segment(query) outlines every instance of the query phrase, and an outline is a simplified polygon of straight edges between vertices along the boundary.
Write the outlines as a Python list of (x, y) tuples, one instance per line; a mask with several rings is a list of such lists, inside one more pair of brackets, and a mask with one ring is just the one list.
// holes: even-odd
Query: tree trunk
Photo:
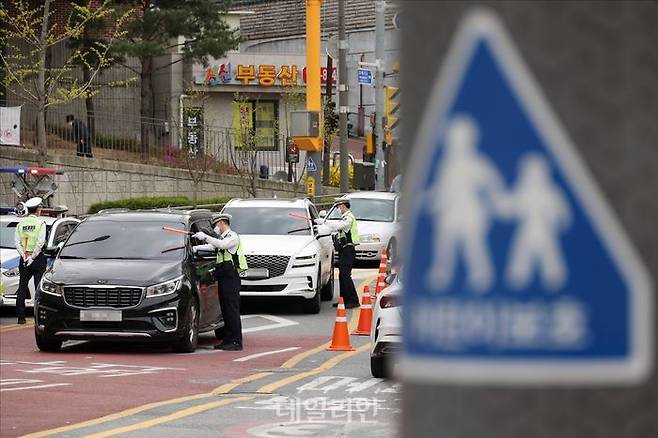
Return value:
[(140, 108), (141, 123), (141, 134), (140, 138), (142, 158), (146, 159), (148, 155), (150, 143), (150, 122), (153, 114), (152, 101), (152, 75), (153, 59), (149, 57), (143, 59), (142, 62), (140, 77), (141, 81)]
[(38, 66), (39, 66), (36, 87), (36, 93), (39, 101), (38, 105), (37, 134), (38, 162), (39, 166), (45, 167), (47, 160), (46, 114), (45, 112), (47, 100), (45, 88), (46, 64), (46, 55), (48, 44), (47, 42), (50, 10), (50, 4), (53, 0), (46, 0), (44, 5), (41, 32), (39, 41)]
[[(87, 125), (92, 145), (93, 145), (95, 138), (95, 105), (92, 97), (85, 97), (85, 103), (87, 118)], [(86, 85), (91, 81), (91, 71), (87, 68), (83, 66), (83, 80)]]

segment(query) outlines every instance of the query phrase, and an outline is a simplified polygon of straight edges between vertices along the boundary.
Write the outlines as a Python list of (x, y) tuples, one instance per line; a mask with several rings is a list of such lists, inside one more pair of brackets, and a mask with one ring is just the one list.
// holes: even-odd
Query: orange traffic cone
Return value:
[(364, 286), (363, 298), (359, 316), (358, 326), (356, 331), (352, 333), (353, 335), (364, 336), (369, 336), (371, 328), (372, 320), (372, 307), (370, 295), (368, 286)]
[(378, 277), (376, 286), (375, 291), (375, 296), (378, 296), (381, 291), (387, 286), (385, 280), (387, 273), (387, 268), (388, 262), (386, 250), (385, 249), (382, 251), (382, 255), (380, 263)]
[(348, 327), (345, 307), (343, 298), (341, 296), (338, 302), (337, 311), (331, 346), (326, 349), (329, 351), (352, 351), (356, 350), (350, 344)]

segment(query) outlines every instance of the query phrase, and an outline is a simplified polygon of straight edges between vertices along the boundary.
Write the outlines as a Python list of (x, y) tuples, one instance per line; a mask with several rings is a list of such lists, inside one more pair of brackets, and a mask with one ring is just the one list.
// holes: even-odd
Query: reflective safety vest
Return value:
[(360, 243), (360, 239), (358, 231), (358, 227), (356, 219), (352, 211), (348, 211), (345, 216), (351, 217), (352, 221), (350, 231), (348, 232), (340, 231), (337, 236), (341, 239), (346, 239), (346, 244), (351, 244), (357, 245)]
[(36, 248), (37, 243), (40, 234), (41, 228), (45, 223), (33, 215), (30, 215), (21, 221), (17, 226), (18, 234), (22, 247), (24, 252), (33, 253)]
[(231, 263), (232, 265), (237, 266), (238, 273), (242, 273), (248, 269), (248, 265), (241, 240), (238, 235), (239, 243), (237, 250), (235, 254), (231, 254), (228, 250), (219, 250), (217, 254), (217, 264), (227, 263)]

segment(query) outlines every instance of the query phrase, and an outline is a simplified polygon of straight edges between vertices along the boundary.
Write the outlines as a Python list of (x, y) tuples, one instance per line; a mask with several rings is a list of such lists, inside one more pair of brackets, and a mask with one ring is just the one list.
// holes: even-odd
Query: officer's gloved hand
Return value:
[(209, 236), (206, 233), (202, 232), (196, 232), (192, 237), (198, 240), (202, 241), (206, 241)]
[(324, 219), (318, 218), (317, 218), (313, 220), (316, 225), (320, 225), (324, 224)]

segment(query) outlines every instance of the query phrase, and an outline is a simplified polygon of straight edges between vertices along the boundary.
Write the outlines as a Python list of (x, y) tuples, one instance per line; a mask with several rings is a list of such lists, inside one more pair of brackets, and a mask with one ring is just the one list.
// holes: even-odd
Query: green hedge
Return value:
[[(195, 203), (189, 197), (178, 196), (174, 197), (147, 197), (131, 198), (112, 201), (99, 202), (91, 205), (87, 214), (94, 214), (103, 209), (116, 208), (126, 208), (132, 210), (158, 208), (192, 205)], [(231, 198), (229, 197), (218, 197), (214, 198), (204, 199), (197, 200), (196, 205), (215, 204), (226, 204)]]

